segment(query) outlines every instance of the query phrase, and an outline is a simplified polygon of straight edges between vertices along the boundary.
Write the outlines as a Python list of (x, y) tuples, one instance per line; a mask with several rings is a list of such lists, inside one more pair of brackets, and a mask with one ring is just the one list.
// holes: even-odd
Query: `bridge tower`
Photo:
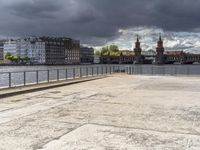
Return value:
[(137, 34), (137, 42), (136, 40), (134, 51), (135, 55), (135, 59), (134, 63), (137, 64), (141, 64), (142, 62), (142, 58), (141, 54), (142, 50), (140, 46), (139, 36)]
[(164, 52), (163, 41), (161, 37), (161, 33), (159, 36), (159, 40), (157, 44), (156, 53), (157, 51), (156, 59), (156, 63), (159, 64), (164, 64), (165, 63), (164, 56)]

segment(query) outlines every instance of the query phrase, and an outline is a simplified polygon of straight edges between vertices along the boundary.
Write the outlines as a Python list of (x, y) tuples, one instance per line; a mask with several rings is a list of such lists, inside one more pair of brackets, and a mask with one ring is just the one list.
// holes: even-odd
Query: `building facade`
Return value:
[(64, 53), (65, 57), (65, 64), (80, 64), (80, 41), (71, 39), (72, 38), (63, 38), (64, 44), (64, 50), (65, 48), (64, 52), (65, 54)]
[(46, 57), (45, 42), (44, 42), (39, 38), (35, 37), (31, 37), (27, 39), (28, 56), (29, 60), (30, 58), (30, 63), (35, 64), (45, 64), (46, 62)]
[[(43, 37), (38, 38), (43, 42), (45, 43), (45, 53), (44, 51), (45, 59), (45, 64), (49, 65), (64, 64), (65, 64), (65, 50), (64, 41), (60, 38)], [(41, 46), (44, 46), (41, 44), (40, 42)], [(39, 50), (42, 51), (42, 49)], [(38, 49), (37, 50), (38, 52)]]
[(94, 49), (93, 48), (85, 47), (81, 47), (80, 50), (81, 63), (86, 64), (93, 64), (94, 62)]
[(13, 56), (18, 56), (18, 52), (17, 47), (18, 49), (17, 40), (11, 40), (13, 39), (9, 40), (5, 42), (3, 47), (4, 51), (4, 58), (5, 56), (5, 55), (9, 53), (10, 54)]

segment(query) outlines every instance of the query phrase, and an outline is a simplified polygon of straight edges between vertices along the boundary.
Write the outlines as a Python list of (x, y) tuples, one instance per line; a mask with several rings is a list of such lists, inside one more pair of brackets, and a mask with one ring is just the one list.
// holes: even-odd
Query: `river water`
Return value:
[[(0, 89), (3, 88), (9, 87), (9, 84), (11, 87), (20, 86), (26, 84), (32, 84), (51, 81), (61, 80), (65, 80), (66, 78), (70, 79), (82, 76), (92, 76), (92, 72), (95, 75), (100, 74), (104, 74), (116, 71), (122, 70), (126, 70), (129, 74), (152, 75), (185, 75), (190, 76), (194, 75), (196, 76), (200, 76), (200, 65), (164, 65), (160, 66), (154, 65), (83, 65), (69, 66), (63, 65), (65, 66), (0, 66)], [(9, 73), (7, 72), (12, 72), (10, 75), (10, 81), (9, 78)], [(38, 72), (35, 70), (39, 70)], [(26, 72), (25, 74), (23, 73)]]
[(62, 66), (0, 66), (0, 89), (9, 87), (9, 85), (12, 87), (19, 86), (31, 84), (46, 82), (51, 81), (63, 80), (76, 78), (81, 76), (85, 77), (86, 76), (92, 76), (93, 73), (95, 75), (100, 74), (98, 75), (109, 73), (116, 71), (120, 69), (122, 70), (124, 69), (124, 65), (77, 65), (72, 65), (68, 66), (64, 65)]

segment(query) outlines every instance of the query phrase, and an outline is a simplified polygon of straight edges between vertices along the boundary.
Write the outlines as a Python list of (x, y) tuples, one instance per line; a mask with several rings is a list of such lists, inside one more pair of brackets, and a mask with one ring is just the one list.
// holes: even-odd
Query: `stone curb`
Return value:
[(30, 85), (22, 87), (15, 87), (13, 88), (0, 90), (0, 99), (9, 97), (19, 95), (28, 93), (35, 92), (43, 90), (47, 90), (48, 89), (60, 87), (74, 84), (81, 83), (85, 82), (90, 81), (101, 79), (108, 77), (109, 76), (100, 76), (96, 77), (91, 77), (83, 78), (73, 79), (65, 81), (54, 82), (50, 83), (43, 83), (35, 85)]

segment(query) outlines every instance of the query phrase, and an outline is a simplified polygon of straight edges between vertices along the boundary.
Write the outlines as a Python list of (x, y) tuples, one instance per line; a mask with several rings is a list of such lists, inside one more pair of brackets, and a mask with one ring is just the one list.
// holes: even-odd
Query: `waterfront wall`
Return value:
[(126, 69), (128, 74), (143, 75), (176, 75), (195, 76), (200, 76), (200, 65), (128, 65), (130, 66), (126, 66)]

